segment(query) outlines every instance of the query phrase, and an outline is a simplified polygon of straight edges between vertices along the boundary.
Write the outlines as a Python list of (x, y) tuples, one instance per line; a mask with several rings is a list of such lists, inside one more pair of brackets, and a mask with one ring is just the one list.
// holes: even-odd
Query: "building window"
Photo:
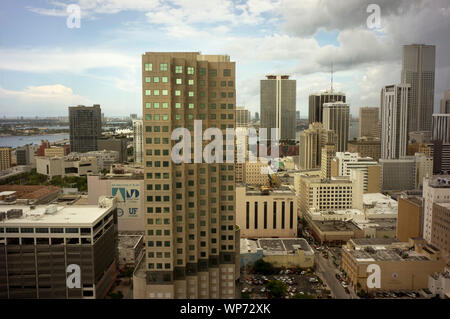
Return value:
[(146, 96), (150, 96), (151, 94), (151, 90), (145, 90), (145, 94)]
[(183, 71), (183, 66), (176, 66), (175, 69), (175, 73), (182, 73)]
[(160, 71), (167, 71), (168, 69), (168, 64), (166, 63), (161, 63), (160, 66)]
[(246, 229), (249, 229), (249, 206), (250, 206), (249, 202), (246, 202)]
[(146, 63), (144, 66), (145, 71), (152, 71), (152, 63)]
[(187, 67), (187, 74), (192, 75), (194, 74), (194, 67)]
[(267, 229), (267, 202), (264, 202), (264, 229)]
[(273, 229), (276, 229), (277, 227), (277, 202), (274, 202), (273, 205)]
[(231, 76), (231, 69), (224, 69), (223, 71), (223, 75), (226, 76)]
[(162, 83), (168, 83), (168, 77), (162, 77)]
[(285, 202), (282, 202), (282, 213), (281, 228), (284, 229), (285, 227)]
[(254, 215), (254, 220), (255, 218), (254, 223), (255, 229), (259, 228), (258, 227), (258, 202), (255, 202), (255, 205), (254, 210), (255, 208)]
[(151, 81), (151, 77), (145, 77), (145, 81), (146, 83), (150, 83)]

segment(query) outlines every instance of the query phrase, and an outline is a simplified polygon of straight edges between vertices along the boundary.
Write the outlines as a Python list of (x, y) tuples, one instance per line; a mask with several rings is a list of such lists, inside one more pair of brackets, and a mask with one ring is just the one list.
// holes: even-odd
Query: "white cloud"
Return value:
[(45, 116), (46, 115), (65, 115), (67, 112), (67, 107), (73, 105), (93, 105), (92, 101), (88, 98), (74, 93), (72, 89), (61, 84), (54, 84), (52, 85), (30, 86), (21, 91), (12, 90), (8, 90), (0, 87), (0, 108), (5, 115), (16, 115), (33, 116), (37, 114)]

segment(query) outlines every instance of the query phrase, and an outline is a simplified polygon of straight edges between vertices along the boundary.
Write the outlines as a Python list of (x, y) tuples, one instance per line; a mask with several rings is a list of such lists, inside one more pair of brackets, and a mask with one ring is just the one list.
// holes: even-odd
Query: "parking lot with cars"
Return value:
[(248, 274), (244, 274), (241, 278), (241, 293), (247, 293), (251, 299), (264, 299), (268, 297), (268, 292), (266, 288), (266, 284), (273, 280), (281, 281), (287, 285), (287, 292), (284, 298), (288, 299), (294, 297), (295, 294), (306, 295), (310, 295), (321, 298), (326, 298), (326, 287), (322, 284), (320, 279), (310, 270), (292, 269), (287, 269), (285, 270), (281, 270), (272, 275)]

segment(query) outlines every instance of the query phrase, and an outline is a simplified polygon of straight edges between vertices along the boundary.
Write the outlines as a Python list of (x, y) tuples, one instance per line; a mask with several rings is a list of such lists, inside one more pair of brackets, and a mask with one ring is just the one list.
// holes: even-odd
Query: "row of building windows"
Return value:
[[(160, 109), (160, 108), (164, 109), (168, 109), (168, 102), (145, 102), (145, 108), (148, 109)], [(220, 106), (221, 109), (227, 109), (227, 108), (231, 110), (234, 108), (234, 104), (228, 104), (222, 103)], [(186, 103), (184, 109), (194, 109), (196, 104), (192, 103)], [(178, 102), (177, 101), (174, 105), (175, 109), (182, 109), (182, 103)], [(218, 108), (217, 107), (216, 103), (211, 103), (209, 108), (214, 110)], [(202, 103), (199, 104), (201, 110), (202, 109), (206, 109), (206, 104)]]
[[(76, 233), (80, 233), (83, 235), (87, 235), (91, 234), (91, 229), (89, 228), (49, 228), (39, 228), (21, 227), (20, 229), (20, 233), (70, 233), (68, 234)], [(6, 233), (19, 233), (19, 228), (17, 227), (6, 227)], [(5, 232), (5, 228), (1, 227), (0, 229), (0, 233), (4, 233)]]
[[(144, 66), (144, 70), (148, 72), (153, 70), (153, 63), (145, 63)], [(168, 71), (168, 64), (166, 63), (160, 63), (159, 66), (159, 71)], [(175, 67), (175, 73), (178, 74), (182, 74), (183, 72), (183, 66), (177, 65)], [(195, 68), (193, 67), (188, 67), (186, 68), (188, 76), (189, 75), (194, 75), (195, 73)], [(231, 69), (223, 69), (223, 76), (231, 76)], [(209, 69), (209, 75), (212, 76), (217, 76), (217, 69)], [(200, 75), (206, 75), (206, 68), (200, 68), (200, 72), (199, 70)]]

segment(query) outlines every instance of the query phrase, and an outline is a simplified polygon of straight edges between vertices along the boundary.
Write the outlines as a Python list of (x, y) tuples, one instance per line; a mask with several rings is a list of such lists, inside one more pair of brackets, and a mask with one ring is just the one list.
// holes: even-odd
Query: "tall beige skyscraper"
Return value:
[(309, 128), (300, 133), (299, 160), (299, 165), (300, 169), (313, 169), (321, 167), (322, 157), (322, 148), (327, 144), (335, 144), (337, 140), (336, 135), (334, 131), (324, 129), (322, 123), (313, 123), (309, 125)]
[(411, 85), (411, 103), (408, 112), (408, 131), (431, 131), (432, 127), (432, 116), (434, 108), (435, 71), (436, 49), (434, 45), (414, 44), (403, 46), (403, 64), (401, 76), (401, 83), (407, 83)]
[(349, 104), (342, 102), (335, 102), (331, 103), (325, 103), (323, 106), (323, 123), (324, 129), (331, 130), (335, 131), (337, 136), (336, 149), (339, 152), (343, 152), (347, 151), (348, 140), (349, 136), (349, 123), (350, 109)]
[[(174, 128), (188, 128), (194, 141), (194, 120), (202, 120), (202, 133), (209, 128), (218, 128), (225, 134), (225, 129), (235, 127), (235, 62), (230, 61), (230, 57), (223, 55), (202, 55), (197, 52), (147, 52), (142, 57), (144, 152), (146, 198), (145, 205), (147, 220), (145, 237), (146, 245), (146, 279), (145, 298), (235, 298), (235, 282), (239, 275), (239, 261), (236, 252), (239, 240), (235, 226), (235, 179), (234, 164), (221, 164), (193, 163), (194, 151), (191, 155), (192, 163), (177, 164), (171, 160), (172, 146), (178, 142), (170, 140)], [(203, 140), (203, 148), (211, 142)]]
[(401, 157), (406, 156), (408, 144), (408, 122), (409, 118), (408, 114), (411, 98), (410, 91), (412, 87), (408, 84), (401, 84), (397, 85), (392, 85), (384, 87), (381, 92), (381, 116), (382, 120), (381, 153), (381, 158), (386, 159), (397, 159)]
[(260, 85), (260, 96), (261, 128), (267, 128), (267, 139), (271, 139), (271, 128), (278, 128), (278, 138), (281, 140), (295, 140), (296, 126), (296, 80), (289, 79), (289, 75), (267, 75), (265, 80), (261, 80)]
[(244, 127), (244, 128), (248, 127), (248, 123), (250, 122), (250, 113), (248, 110), (241, 106), (236, 108), (236, 127)]
[(359, 110), (359, 138), (366, 137), (380, 137), (377, 134), (378, 129), (379, 107), (361, 107)]
[(321, 178), (324, 179), (330, 179), (331, 177), (331, 165), (332, 161), (336, 155), (336, 145), (334, 144), (327, 144), (322, 148), (322, 152), (321, 157), (322, 155), (321, 164)]

